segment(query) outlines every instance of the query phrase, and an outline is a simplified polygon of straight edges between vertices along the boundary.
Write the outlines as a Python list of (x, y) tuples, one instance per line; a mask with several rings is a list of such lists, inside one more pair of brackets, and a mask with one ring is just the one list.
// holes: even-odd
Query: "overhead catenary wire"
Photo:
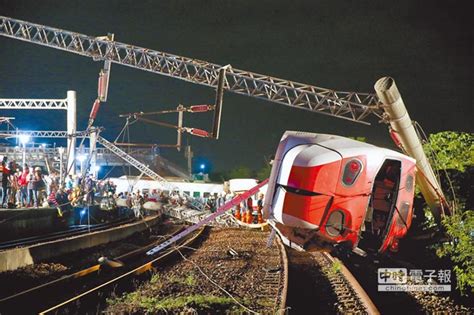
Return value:
[(430, 141), (421, 125), (416, 121), (414, 122), (415, 129), (419, 138), (423, 140), (427, 145), (428, 151), (430, 155), (432, 163), (438, 166), (437, 168), (434, 168), (438, 181), (440, 181), (440, 170), (443, 171), (448, 182), (449, 188), (452, 194), (453, 200), (453, 208), (456, 209), (457, 207), (457, 199), (453, 183), (446, 169), (441, 166), (440, 160), (435, 150), (434, 150)]

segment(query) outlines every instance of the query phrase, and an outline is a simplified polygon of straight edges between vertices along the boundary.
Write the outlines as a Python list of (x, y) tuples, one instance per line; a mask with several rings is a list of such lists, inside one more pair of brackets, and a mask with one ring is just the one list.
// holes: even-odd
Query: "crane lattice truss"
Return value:
[(68, 105), (66, 99), (0, 99), (0, 109), (54, 109), (67, 110)]
[[(92, 58), (96, 60), (107, 60), (117, 64), (123, 65), (216, 88), (218, 83), (219, 71), (223, 66), (203, 61), (130, 45), (101, 38), (93, 37), (73, 32), (0, 16), (0, 35), (45, 46), (63, 50)], [(225, 73), (225, 90), (239, 94), (267, 100), (296, 108), (303, 109), (367, 124), (366, 119), (369, 114), (374, 114), (381, 118), (382, 112), (378, 98), (374, 93), (362, 93), (337, 91), (281, 79), (228, 67)]]
[(5, 137), (11, 137), (15, 138), (19, 137), (23, 135), (27, 135), (33, 138), (67, 138), (72, 136), (82, 138), (88, 137), (89, 132), (83, 131), (78, 131), (71, 135), (66, 131), (32, 131), (10, 130), (6, 130), (4, 131), (0, 131), (0, 136)]

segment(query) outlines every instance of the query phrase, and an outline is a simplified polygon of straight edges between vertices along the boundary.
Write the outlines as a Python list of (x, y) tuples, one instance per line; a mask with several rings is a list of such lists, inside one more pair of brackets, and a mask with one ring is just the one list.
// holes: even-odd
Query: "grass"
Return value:
[(326, 273), (326, 275), (331, 277), (336, 275), (341, 271), (342, 267), (341, 262), (339, 261), (334, 261), (331, 266), (327, 268), (323, 268), (324, 273)]
[(132, 292), (114, 301), (113, 304), (123, 303), (133, 308), (139, 308), (146, 312), (171, 311), (176, 311), (191, 308), (198, 310), (205, 310), (228, 309), (237, 310), (238, 308), (230, 297), (220, 297), (212, 295), (202, 295), (198, 294), (194, 295), (170, 297), (163, 298), (142, 296), (137, 292)]
[[(139, 309), (146, 313), (152, 313), (184, 310), (190, 308), (197, 310), (204, 311), (222, 310), (241, 311), (240, 307), (236, 304), (234, 300), (228, 297), (221, 297), (213, 295), (193, 294), (182, 296), (166, 296), (166, 297), (142, 295), (141, 291), (136, 291), (126, 294), (120, 298), (108, 299), (108, 304), (117, 306), (121, 304), (126, 306), (127, 309)], [(164, 276), (157, 273), (151, 277), (150, 282), (155, 289), (163, 287), (163, 285), (173, 283), (189, 287), (195, 287), (197, 284), (197, 279), (194, 274), (190, 274), (185, 277), (179, 277), (175, 275), (170, 275)]]

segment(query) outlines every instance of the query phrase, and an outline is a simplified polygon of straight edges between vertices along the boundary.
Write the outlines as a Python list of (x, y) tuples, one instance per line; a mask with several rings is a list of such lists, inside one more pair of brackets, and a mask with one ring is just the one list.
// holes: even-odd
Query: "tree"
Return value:
[(229, 174), (229, 179), (240, 178), (251, 178), (252, 176), (252, 172), (248, 167), (244, 166), (238, 166), (230, 171)]
[(270, 177), (270, 175), (272, 167), (270, 164), (266, 163), (257, 173), (257, 179), (261, 181), (266, 179)]
[(440, 178), (443, 191), (454, 194), (450, 199), (456, 199), (453, 216), (443, 218), (442, 225), (451, 240), (440, 245), (436, 251), (439, 257), (448, 256), (452, 262), (457, 281), (457, 287), (462, 294), (474, 290), (474, 219), (473, 204), (474, 158), (474, 134), (447, 131), (430, 135), (429, 140), (424, 146), (425, 151), (430, 158), (432, 165), (436, 171), (440, 171)]
[(273, 156), (265, 156), (264, 159), (264, 166), (258, 171), (256, 175), (258, 180), (262, 181), (270, 177), (270, 174), (272, 169), (272, 165), (271, 165), (273, 158)]
[(471, 293), (474, 293), (474, 246), (473, 242), (474, 234), (474, 211), (467, 211), (460, 214), (456, 214), (450, 217), (445, 217), (442, 222), (447, 234), (450, 236), (451, 240), (436, 250), (439, 257), (448, 256), (454, 265), (453, 269), (456, 275), (457, 283), (457, 287), (463, 295), (470, 289)]
[(463, 172), (470, 166), (474, 166), (474, 134), (460, 132), (446, 131), (430, 135), (428, 141), (424, 146), (425, 151), (432, 161), (432, 165), (439, 170), (456, 170)]

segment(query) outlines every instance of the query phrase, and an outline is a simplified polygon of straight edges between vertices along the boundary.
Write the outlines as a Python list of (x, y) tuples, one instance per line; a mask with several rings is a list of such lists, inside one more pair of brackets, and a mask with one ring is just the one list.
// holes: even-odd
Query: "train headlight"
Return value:
[(357, 159), (353, 159), (346, 163), (346, 164), (344, 168), (343, 176), (342, 177), (342, 181), (345, 186), (349, 186), (353, 185), (361, 171), (362, 167), (362, 163), (358, 160)]
[(328, 235), (332, 237), (336, 237), (341, 235), (344, 231), (344, 227), (345, 217), (344, 213), (340, 210), (334, 210), (330, 215), (326, 223), (325, 228)]

